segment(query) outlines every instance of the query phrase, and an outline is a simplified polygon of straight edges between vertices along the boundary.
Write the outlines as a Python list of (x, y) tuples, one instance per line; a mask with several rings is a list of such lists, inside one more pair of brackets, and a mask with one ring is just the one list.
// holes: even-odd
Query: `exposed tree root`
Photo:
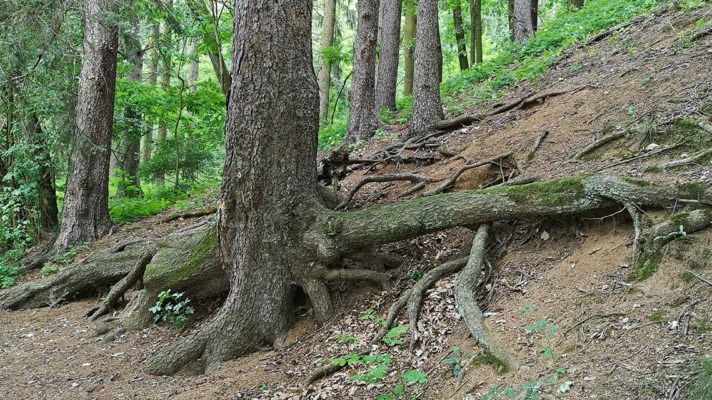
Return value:
[(671, 146), (658, 149), (633, 157), (611, 164), (598, 169), (596, 172), (598, 172), (615, 167), (621, 165), (645, 158), (647, 158), (661, 153), (671, 150), (680, 146), (680, 144), (676, 144)]
[(545, 130), (542, 134), (538, 136), (535, 142), (530, 151), (527, 155), (527, 159), (528, 161), (532, 160), (535, 156), (536, 153), (543, 142), (549, 134), (549, 131)]
[(404, 197), (424, 188), (427, 183), (432, 181), (428, 178), (414, 174), (389, 174), (387, 175), (379, 175), (367, 177), (352, 187), (344, 200), (340, 204), (336, 206), (337, 210), (345, 208), (351, 201), (358, 190), (365, 185), (369, 183), (399, 181), (408, 181), (414, 184), (414, 185), (399, 196)]
[(633, 261), (637, 261), (640, 255), (641, 249), (640, 251), (642, 233), (641, 218), (641, 214), (637, 207), (634, 203), (626, 202), (623, 204), (630, 215), (634, 225), (633, 255)]
[(441, 279), (462, 269), (467, 262), (467, 258), (463, 258), (447, 262), (425, 273), (415, 284), (412, 288), (405, 291), (392, 305), (384, 322), (384, 326), (374, 340), (378, 341), (384, 337), (387, 332), (393, 325), (397, 317), (405, 306), (408, 305), (408, 313), (412, 338), (411, 346), (414, 342), (416, 338), (418, 316), (424, 292), (436, 282)]
[(108, 312), (127, 291), (136, 283), (143, 279), (143, 277), (146, 267), (150, 262), (156, 252), (156, 248), (148, 248), (143, 254), (140, 259), (129, 273), (116, 284), (112, 288), (108, 295), (95, 310), (90, 311), (88, 318), (91, 322)]
[(712, 149), (700, 152), (693, 156), (678, 160), (671, 161), (660, 166), (660, 168), (664, 170), (669, 169), (677, 168), (690, 165), (696, 164), (700, 161), (712, 155)]
[(623, 137), (626, 133), (621, 131), (610, 134), (603, 137), (590, 144), (583, 149), (577, 153), (572, 157), (573, 160), (577, 160), (584, 156), (605, 145), (606, 144)]
[(505, 363), (511, 369), (517, 371), (518, 363), (505, 347), (499, 344), (484, 324), (482, 312), (477, 304), (476, 295), (476, 289), (480, 274), (484, 265), (484, 254), (489, 235), (489, 225), (480, 225), (474, 239), (467, 264), (464, 269), (458, 277), (455, 287), (455, 298), (460, 314), (473, 337), (477, 340), (480, 345)]
[(503, 154), (481, 161), (469, 164), (469, 162), (463, 166), (450, 177), (449, 179), (439, 186), (422, 194), (425, 196), (429, 196), (442, 193), (446, 191), (453, 186), (461, 174), (468, 170), (480, 167), (489, 164), (496, 164), (501, 166), (502, 162), (512, 156), (512, 152)]
[(162, 219), (160, 223), (167, 223), (178, 219), (193, 218), (200, 217), (213, 214), (217, 212), (217, 206), (213, 206), (204, 209), (193, 211), (172, 214)]

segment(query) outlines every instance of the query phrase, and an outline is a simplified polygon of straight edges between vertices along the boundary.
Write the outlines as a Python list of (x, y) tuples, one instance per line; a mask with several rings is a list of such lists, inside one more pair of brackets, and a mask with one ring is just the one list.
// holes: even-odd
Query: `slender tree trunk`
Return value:
[(516, 0), (508, 0), (508, 24), (509, 28), (510, 40), (514, 41), (514, 21), (515, 5), (515, 1), (518, 1)]
[(534, 37), (535, 31), (535, 23), (532, 18), (533, 14), (533, 4), (532, 0), (514, 0), (514, 10), (512, 23), (513, 25), (513, 40), (518, 43), (522, 43), (531, 38)]
[(539, 0), (531, 0), (531, 19), (534, 33), (536, 33), (538, 29), (538, 18)]
[(413, 98), (413, 116), (410, 135), (415, 136), (428, 131), (431, 125), (444, 117), (440, 95), (440, 80), (441, 76), (440, 69), (442, 65), (442, 56), (440, 42), (438, 19), (438, 0), (419, 0), (418, 7), (417, 42), (415, 52), (414, 85)]
[(376, 44), (377, 37), (379, 0), (359, 0), (358, 5), (358, 17), (357, 34), (354, 49), (354, 63), (352, 81), (349, 97), (350, 106), (349, 129), (345, 141), (351, 143), (369, 139), (374, 133), (378, 126), (377, 113), (375, 99)]
[[(142, 116), (134, 107), (130, 106), (126, 108), (125, 115), (130, 127), (124, 134), (121, 144), (121, 148), (123, 152), (121, 162), (119, 166), (124, 174), (117, 188), (117, 195), (121, 196), (132, 195), (137, 195), (141, 193), (140, 184), (138, 177), (138, 170), (140, 158), (140, 143), (143, 129)], [(137, 83), (142, 82), (143, 58), (143, 51), (140, 40), (139, 32), (140, 26), (138, 16), (132, 16), (131, 25), (124, 33), (123, 40), (127, 60), (132, 66), (128, 73), (128, 78)], [(134, 188), (130, 191), (126, 191), (130, 187)]]
[[(455, 31), (455, 36), (457, 45), (460, 70), (463, 71), (469, 68), (468, 62), (465, 35), (463, 27), (463, 23), (461, 6), (458, 0), (454, 5), (453, 12), (453, 20)], [(474, 58), (472, 58), (472, 59), (474, 63)]]
[(578, 9), (579, 9), (583, 8), (585, 1), (586, 0), (569, 0), (568, 3), (569, 8)]
[(230, 282), (230, 293), (214, 319), (147, 361), (143, 369), (154, 374), (172, 373), (191, 360), (200, 359), (208, 371), (220, 363), (263, 346), (281, 342), (291, 322), (293, 282), (308, 285), (292, 272), (308, 265), (310, 258), (298, 245), (317, 207), (316, 157), (318, 122), (318, 90), (311, 60), (311, 0), (276, 2), (269, 0), (236, 2), (233, 65), (241, 72), (234, 77), (227, 123), (227, 153), (220, 199), (218, 232), (220, 253)]
[[(157, 48), (160, 38), (159, 24), (153, 24), (152, 27), (150, 43), (154, 47), (151, 51), (149, 60), (148, 77), (148, 84), (152, 86), (156, 86), (157, 82), (158, 67), (159, 61), (159, 52)], [(154, 126), (151, 123), (148, 130), (142, 138), (141, 151), (141, 162), (144, 163), (148, 162), (151, 158)]]
[(54, 250), (59, 253), (71, 246), (84, 242), (91, 242), (107, 233), (111, 226), (108, 209), (108, 186), (109, 166), (113, 121), (118, 38), (117, 22), (117, 8), (114, 0), (86, 0), (84, 8), (85, 30), (77, 109), (77, 128), (72, 139), (73, 145), (60, 229), (58, 236), (54, 244)]
[(199, 76), (199, 55), (197, 50), (199, 42), (197, 38), (192, 38), (190, 44), (189, 52), (192, 58), (189, 64), (187, 78), (187, 82), (188, 86), (193, 87), (197, 83)]
[(32, 117), (32, 121), (34, 126), (34, 158), (38, 165), (38, 189), (40, 220), (40, 232), (43, 237), (47, 237), (57, 229), (58, 225), (58, 210), (54, 177), (51, 158), (40, 123), (38, 115), (35, 112)]
[(482, 63), (483, 59), (482, 29), (481, 8), (482, 0), (469, 0), (470, 12), (470, 59), (473, 65), (476, 64)]
[(327, 49), (332, 47), (334, 42), (334, 31), (336, 12), (336, 0), (325, 0), (324, 5), (324, 13), (321, 36), (321, 53), (320, 57), (321, 65), (319, 71), (318, 80), (320, 100), (319, 112), (322, 123), (327, 124), (329, 114), (332, 62), (325, 57), (325, 53)]
[[(162, 24), (163, 31), (161, 35), (160, 43), (161, 49), (161, 73), (160, 86), (162, 90), (166, 91), (170, 88), (170, 84), (172, 65), (172, 56), (169, 50), (172, 46), (172, 30), (170, 25), (166, 20)], [(164, 144), (167, 138), (167, 125), (163, 120), (159, 125), (157, 133), (157, 140), (160, 144)], [(167, 8), (171, 10), (173, 6), (173, 0), (168, 0), (166, 3)]]
[(402, 0), (382, 0), (379, 28), (380, 58), (378, 60), (376, 79), (376, 110), (379, 111), (385, 108), (391, 110), (396, 110), (396, 94), (398, 75), (398, 71), (400, 40), (400, 28), (401, 22)]
[(403, 92), (404, 96), (412, 96), (414, 69), (416, 36), (417, 14), (417, 9), (414, 0), (405, 0), (404, 11), (405, 18), (403, 39), (404, 55), (404, 85)]

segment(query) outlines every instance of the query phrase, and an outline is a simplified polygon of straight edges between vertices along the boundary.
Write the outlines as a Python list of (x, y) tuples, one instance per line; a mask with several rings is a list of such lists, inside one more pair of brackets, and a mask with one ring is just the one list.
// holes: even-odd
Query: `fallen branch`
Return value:
[(599, 172), (611, 168), (628, 163), (641, 159), (649, 157), (671, 150), (680, 146), (680, 144), (676, 144), (669, 147), (659, 149), (637, 156), (627, 159), (599, 168), (596, 172)]
[(564, 336), (566, 336), (572, 331), (576, 329), (584, 324), (590, 320), (595, 318), (600, 319), (614, 317), (624, 316), (626, 313), (612, 313), (608, 314), (597, 314), (589, 316), (579, 321), (564, 331)]
[(580, 151), (573, 156), (572, 159), (575, 160), (579, 159), (583, 156), (588, 154), (597, 149), (608, 143), (623, 137), (627, 133), (620, 131), (622, 132), (616, 132), (605, 136), (601, 138), (590, 144)]
[(470, 164), (466, 164), (457, 171), (445, 182), (439, 186), (427, 192), (423, 193), (423, 196), (429, 196), (445, 192), (447, 190), (454, 185), (459, 176), (466, 171), (471, 169), (480, 167), (489, 164), (496, 164), (498, 160), (500, 165), (502, 160), (510, 157), (514, 154), (510, 152), (508, 153), (499, 155), (485, 160)]
[(431, 180), (422, 176), (414, 174), (390, 174), (386, 175), (370, 176), (357, 183), (349, 192), (346, 197), (335, 209), (338, 210), (345, 208), (351, 201), (358, 190), (365, 185), (369, 183), (400, 181), (408, 181), (414, 184), (412, 187), (400, 195), (400, 197), (406, 196), (415, 192), (425, 187), (426, 183), (431, 182)]
[(703, 277), (692, 271), (689, 271), (690, 274), (701, 281), (707, 284), (708, 285), (712, 286), (712, 282)]
[(146, 267), (151, 261), (156, 252), (156, 248), (152, 246), (144, 252), (140, 259), (129, 273), (116, 284), (112, 288), (106, 299), (103, 300), (100, 306), (88, 313), (88, 319), (92, 322), (109, 311), (125, 293), (126, 291), (143, 277)]
[(659, 167), (664, 170), (669, 169), (690, 165), (698, 163), (701, 160), (711, 155), (712, 155), (712, 149), (708, 149), (710, 150), (703, 151), (697, 154), (690, 157), (679, 160), (672, 161), (664, 164)]
[(200, 217), (213, 214), (217, 212), (217, 206), (213, 206), (207, 208), (195, 211), (191, 211), (179, 213), (175, 213), (168, 216), (162, 219), (160, 223), (167, 223), (177, 219), (193, 218)]
[[(317, 380), (328, 376), (344, 368), (348, 364), (340, 365), (330, 363), (326, 365), (317, 369), (308, 377), (307, 381), (307, 385), (311, 384)], [(364, 356), (369, 354), (369, 350), (362, 350), (355, 353), (360, 356)]]
[(528, 154), (527, 156), (527, 160), (531, 160), (533, 159), (536, 152), (549, 134), (549, 131), (545, 130), (540, 136), (538, 136), (531, 150)]
[(455, 299), (460, 314), (473, 337), (480, 345), (502, 361), (511, 369), (517, 371), (518, 363), (505, 347), (498, 343), (485, 325), (482, 312), (477, 303), (477, 285), (480, 274), (484, 266), (484, 254), (489, 235), (490, 227), (487, 223), (479, 227), (474, 239), (467, 264), (458, 277), (455, 287)]

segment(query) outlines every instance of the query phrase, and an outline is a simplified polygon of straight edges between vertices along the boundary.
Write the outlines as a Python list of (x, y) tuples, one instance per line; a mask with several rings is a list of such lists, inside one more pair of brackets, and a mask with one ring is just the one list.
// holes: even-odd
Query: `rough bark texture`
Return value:
[(513, 40), (518, 43), (522, 43), (531, 38), (534, 37), (535, 31), (535, 23), (532, 18), (532, 14), (533, 5), (532, 0), (514, 0), (514, 5), (512, 17), (512, 24)]
[(440, 70), (442, 63), (442, 58), (438, 20), (438, 0), (419, 0), (418, 7), (417, 42), (415, 52), (414, 82), (413, 97), (413, 114), (410, 135), (416, 136), (428, 131), (431, 125), (444, 117), (440, 96)]
[[(172, 45), (172, 31), (171, 26), (168, 21), (164, 21), (161, 26), (163, 31), (160, 38), (160, 46), (162, 50), (160, 53), (161, 74), (160, 79), (160, 86), (162, 90), (166, 91), (170, 88), (170, 84), (172, 64), (172, 57), (170, 53), (165, 50), (169, 49)], [(157, 141), (162, 144), (167, 140), (167, 126), (165, 122), (161, 120), (158, 127), (156, 138)], [(167, 0), (165, 4), (168, 10), (173, 9), (173, 0)], [(158, 180), (162, 182), (162, 178)]]
[(199, 54), (197, 50), (199, 42), (197, 38), (192, 38), (190, 44), (189, 53), (192, 58), (189, 64), (188, 71), (187, 82), (190, 87), (194, 86), (197, 82), (199, 77)]
[(539, 0), (531, 0), (531, 19), (534, 33), (535, 32), (536, 33), (538, 29), (538, 18)]
[(377, 113), (375, 102), (376, 43), (377, 39), (379, 0), (360, 0), (358, 4), (358, 21), (356, 37), (354, 48), (354, 64), (351, 88), (349, 92), (350, 112), (348, 133), (345, 140), (351, 143), (369, 139), (374, 133), (378, 126)]
[[(230, 281), (230, 294), (215, 317), (190, 335), (162, 350), (144, 364), (145, 371), (156, 374), (172, 373), (188, 362), (200, 358), (206, 369), (213, 369), (221, 362), (253, 350), (261, 345), (280, 344), (289, 325), (292, 308), (292, 283), (299, 279), (292, 271), (307, 266), (311, 260), (300, 244), (303, 231), (318, 203), (316, 156), (318, 124), (318, 89), (311, 62), (311, 1), (302, 0), (279, 3), (268, 0), (237, 2), (235, 8), (233, 64), (235, 71), (228, 111), (227, 150), (219, 210), (219, 246), (222, 260)], [(301, 282), (314, 304), (314, 293), (326, 287), (311, 288)]]
[(481, 5), (482, 0), (469, 0), (470, 12), (470, 59), (472, 64), (480, 64), (483, 60), (482, 33)]
[(379, 26), (379, 31), (380, 57), (378, 61), (376, 77), (376, 110), (379, 111), (385, 108), (391, 110), (396, 110), (396, 92), (398, 73), (402, 0), (381, 0), (381, 8)]
[(41, 234), (46, 237), (55, 231), (58, 225), (58, 210), (54, 177), (51, 158), (48, 148), (44, 139), (39, 118), (36, 113), (33, 116), (34, 134), (33, 138), (34, 146), (34, 154), (35, 160), (38, 164), (38, 190)]
[(408, 96), (412, 95), (413, 83), (416, 37), (417, 11), (414, 3), (408, 1), (404, 7), (404, 13), (405, 17), (403, 38), (404, 56), (404, 85), (403, 92), (404, 96)]
[(334, 30), (336, 10), (336, 0), (325, 0), (324, 5), (324, 12), (321, 36), (321, 65), (319, 71), (318, 79), (320, 102), (319, 110), (321, 121), (326, 124), (328, 120), (330, 99), (331, 79), (331, 72), (332, 70), (330, 61), (324, 57), (325, 50), (333, 45), (334, 39)]
[(464, 71), (469, 68), (468, 62), (465, 35), (463, 27), (462, 11), (459, 1), (454, 5), (453, 12), (453, 20), (455, 31), (455, 35), (458, 52), (458, 58), (460, 70)]
[(84, 242), (92, 242), (107, 233), (111, 226), (108, 209), (108, 188), (109, 166), (113, 121), (118, 39), (117, 20), (115, 13), (117, 8), (113, 0), (90, 0), (85, 3), (84, 13), (85, 23), (84, 40), (77, 109), (77, 128), (72, 139), (73, 148), (70, 160), (70, 172), (68, 176), (60, 230), (53, 247), (55, 252), (61, 252), (70, 246)]
[[(159, 59), (159, 53), (157, 48), (160, 37), (160, 32), (158, 23), (152, 25), (151, 37), (150, 41), (153, 48), (150, 53), (148, 72), (148, 77), (147, 81), (149, 85), (155, 86), (157, 82), (158, 67)], [(150, 125), (149, 130), (143, 134), (141, 145), (141, 163), (146, 163), (151, 159), (153, 138), (153, 125)]]
[[(140, 183), (138, 177), (138, 170), (140, 158), (140, 143), (142, 135), (142, 116), (134, 108), (129, 106), (125, 112), (129, 125), (126, 132), (122, 132), (123, 136), (121, 144), (121, 151), (119, 163), (119, 167), (124, 173), (117, 189), (117, 195), (121, 196), (126, 195), (136, 195), (140, 193)], [(138, 17), (133, 16), (131, 27), (126, 30), (123, 35), (123, 41), (127, 60), (132, 66), (128, 73), (128, 78), (137, 83), (142, 81), (143, 75), (143, 51), (140, 40), (139, 31), (140, 27)], [(133, 187), (133, 190), (127, 190), (128, 187)]]

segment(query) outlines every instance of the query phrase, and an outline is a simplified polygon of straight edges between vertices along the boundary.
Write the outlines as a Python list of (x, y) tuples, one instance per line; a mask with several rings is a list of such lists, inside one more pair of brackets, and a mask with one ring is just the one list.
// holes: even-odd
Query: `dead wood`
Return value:
[(605, 145), (606, 144), (623, 137), (626, 133), (622, 131), (610, 134), (603, 137), (590, 144), (583, 149), (577, 153), (572, 157), (573, 160), (577, 160), (584, 156)]
[(193, 218), (200, 217), (213, 214), (217, 212), (217, 206), (213, 206), (204, 209), (179, 213), (172, 214), (162, 219), (160, 223), (167, 223), (179, 219)]
[(549, 131), (545, 130), (542, 134), (538, 136), (531, 150), (527, 156), (528, 161), (533, 159), (535, 154), (543, 142), (549, 134)]
[(712, 149), (700, 152), (694, 155), (683, 159), (671, 161), (660, 166), (660, 168), (664, 170), (667, 169), (671, 169), (696, 164), (700, 161), (712, 155)]
[(411, 194), (425, 187), (426, 183), (431, 182), (429, 178), (414, 174), (390, 174), (386, 175), (379, 175), (367, 177), (356, 184), (349, 192), (344, 200), (340, 204), (336, 206), (337, 210), (345, 208), (351, 201), (360, 188), (369, 183), (400, 181), (408, 181), (414, 184), (411, 188), (402, 193), (399, 197), (403, 197)]
[(423, 193), (423, 196), (429, 196), (445, 192), (446, 191), (453, 186), (461, 174), (468, 170), (490, 164), (497, 164), (501, 165), (502, 160), (506, 159), (512, 156), (514, 152), (508, 152), (510, 153), (503, 154), (481, 161), (473, 163), (466, 164), (456, 171), (449, 179), (439, 186), (427, 192)]
[(647, 158), (661, 153), (671, 150), (680, 146), (680, 144), (676, 144), (671, 146), (651, 151), (647, 153), (630, 158), (599, 168), (596, 172), (598, 172), (615, 167), (621, 165), (645, 158)]

